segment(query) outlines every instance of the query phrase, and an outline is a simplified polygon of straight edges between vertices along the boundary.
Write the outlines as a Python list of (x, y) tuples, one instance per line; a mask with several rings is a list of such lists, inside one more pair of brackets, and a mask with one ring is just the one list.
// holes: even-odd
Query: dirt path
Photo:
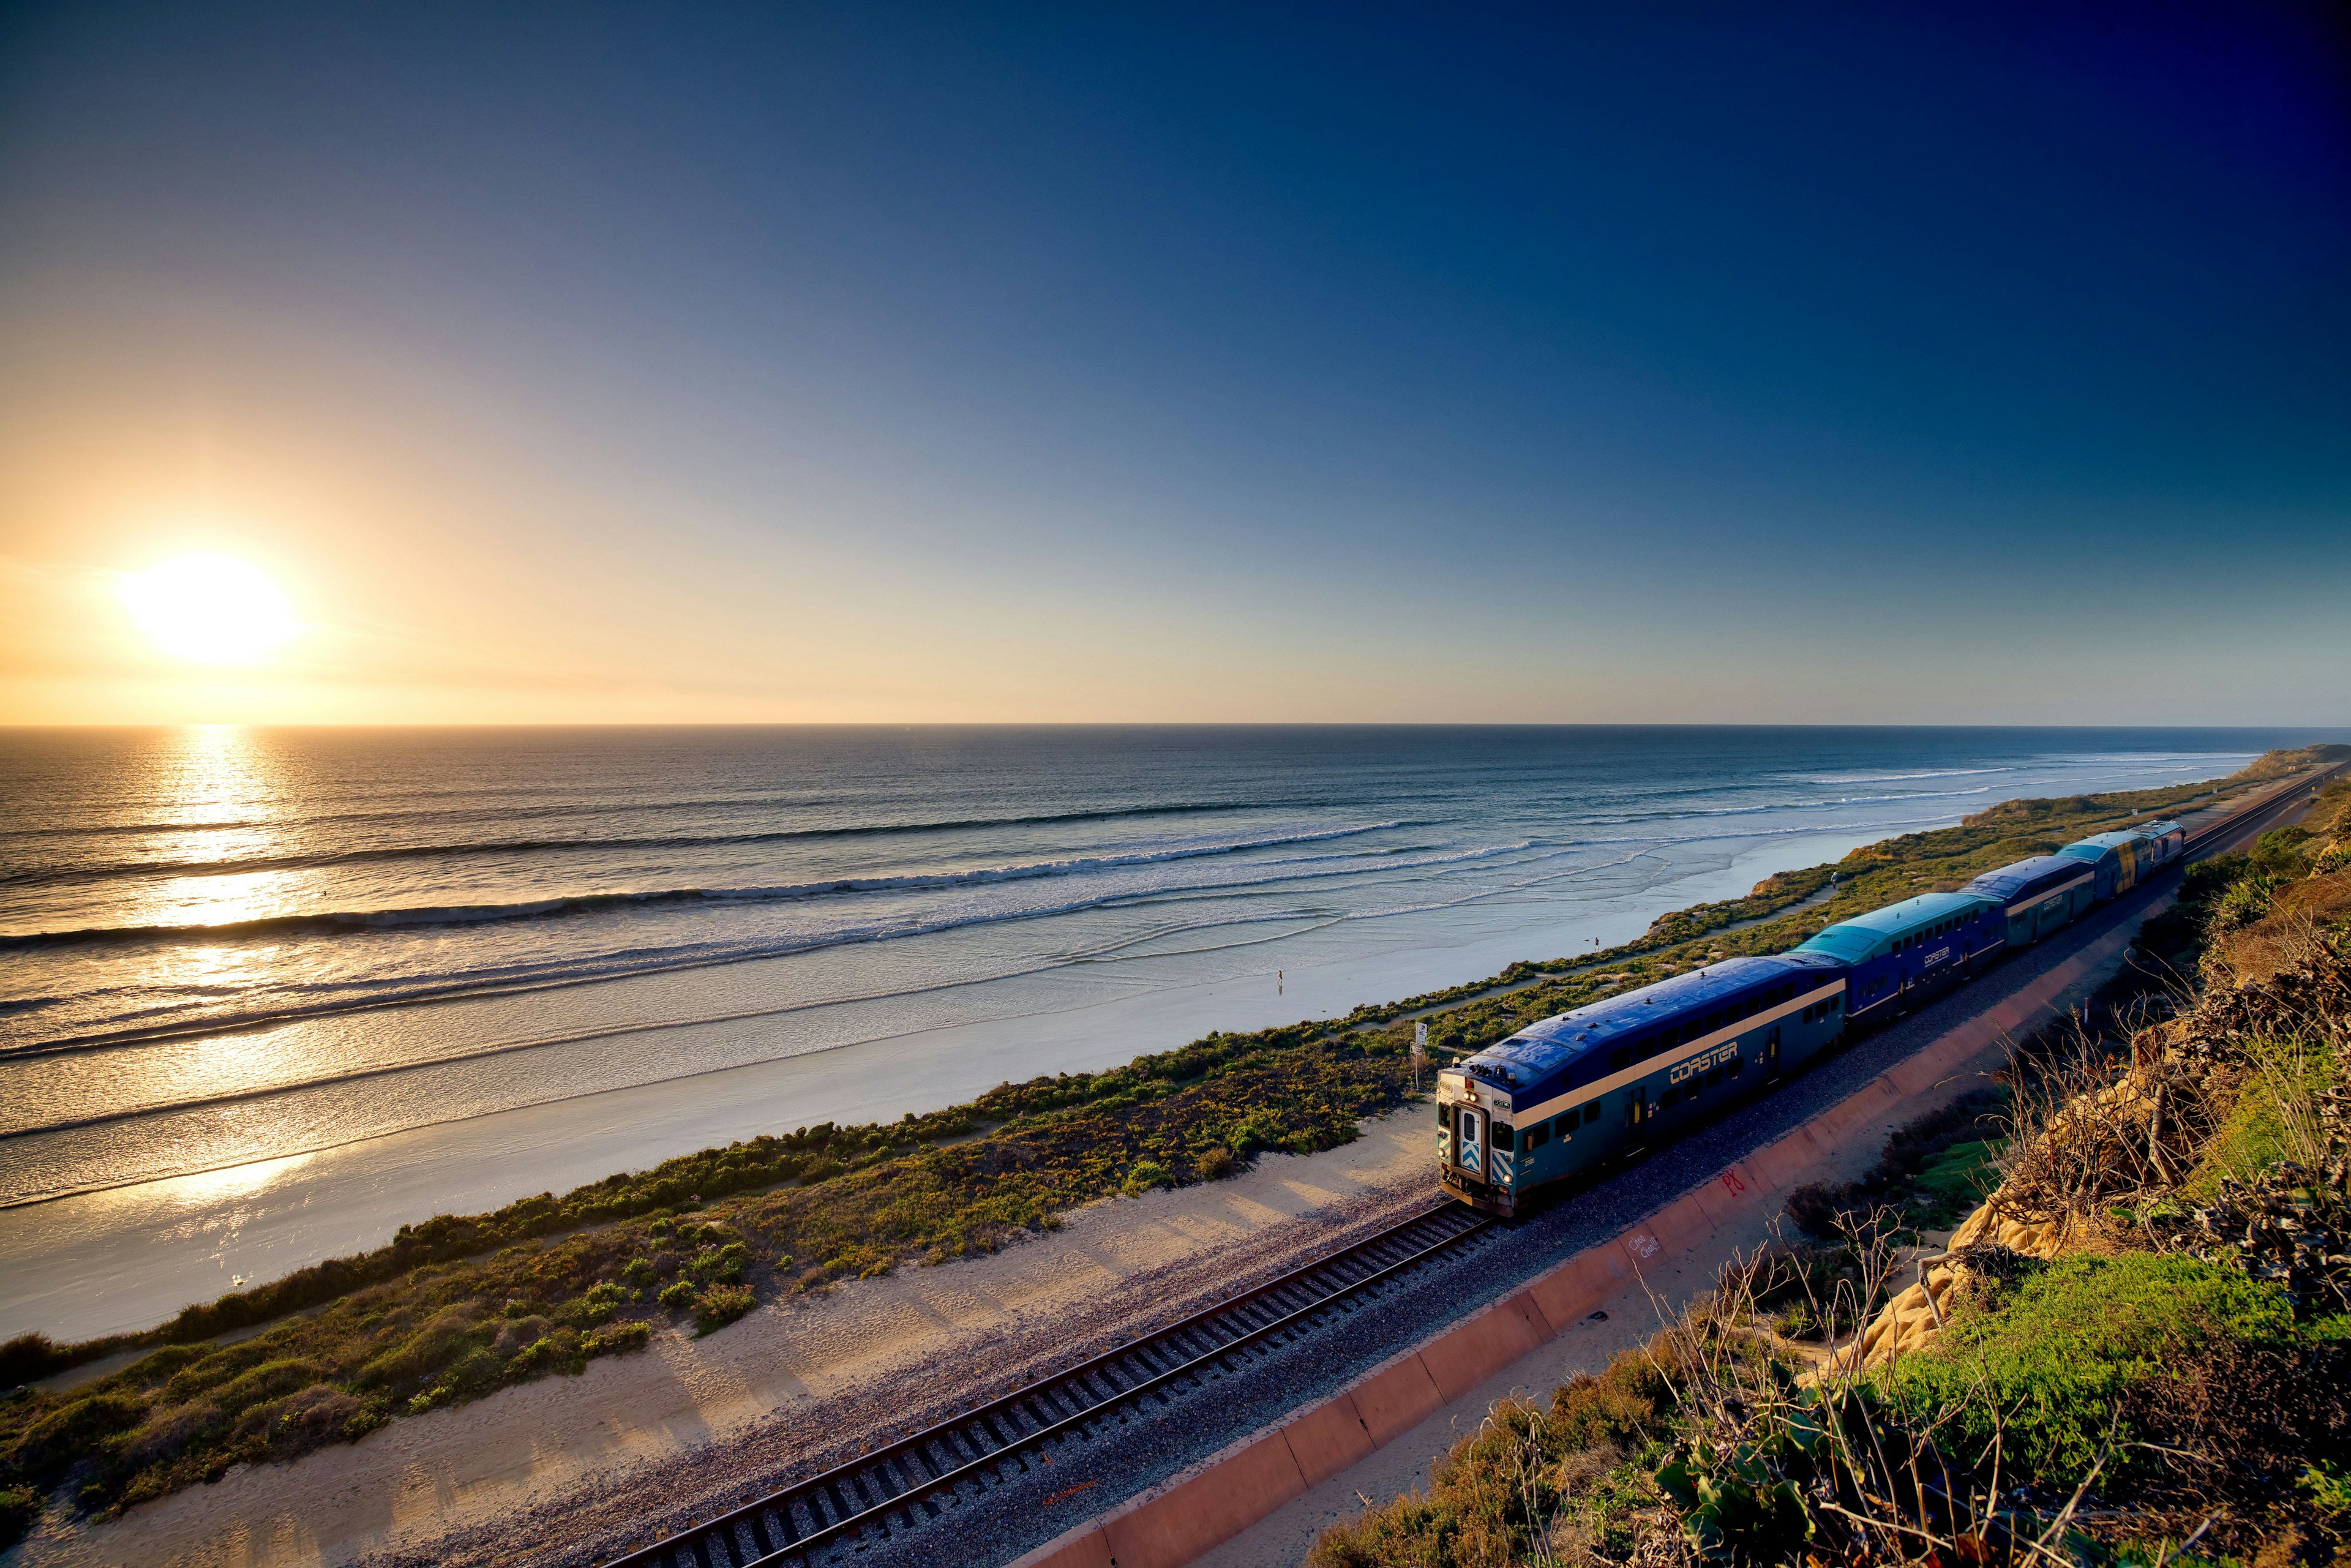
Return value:
[(582, 1377), (546, 1379), (463, 1407), (396, 1422), (357, 1445), (333, 1448), (290, 1465), (241, 1469), (99, 1526), (38, 1535), (10, 1560), (31, 1565), (239, 1568), (304, 1564), (528, 1562), (757, 1492), (776, 1470), (797, 1470), (1000, 1383), (1008, 1385), (1147, 1321), (1166, 1318), (1431, 1199), (1426, 1113), (1410, 1108), (1369, 1124), (1358, 1143), (1311, 1157), (1269, 1156), (1230, 1181), (1092, 1205), (1070, 1216), (1063, 1228), (997, 1255), (842, 1286), (823, 1298), (769, 1307), (704, 1341), (664, 1333), (645, 1354), (593, 1363)]

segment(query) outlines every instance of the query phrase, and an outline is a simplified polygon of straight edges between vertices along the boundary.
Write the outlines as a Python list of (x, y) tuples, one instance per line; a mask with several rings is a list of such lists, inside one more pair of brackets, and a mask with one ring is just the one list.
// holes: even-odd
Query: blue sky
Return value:
[[(1952, 720), (2343, 722), (2351, 650), (2351, 55), (2314, 11), (2169, 7), (1059, 8), (426, 6), (211, 9), (12, 6), (0, 50), (1, 586), (23, 631), (0, 643), (0, 714), (15, 716)], [(256, 559), (287, 581), (313, 633), (277, 667), (200, 683), (95, 630), (89, 584), (182, 547)]]

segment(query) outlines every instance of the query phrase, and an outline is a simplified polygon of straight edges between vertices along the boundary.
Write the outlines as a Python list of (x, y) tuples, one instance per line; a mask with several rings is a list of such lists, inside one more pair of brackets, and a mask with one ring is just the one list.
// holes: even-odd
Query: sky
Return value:
[[(0, 6), (0, 723), (340, 722), (1522, 721), (2343, 724), (2351, 714), (2351, 51), (2326, 11), (2257, 5), (908, 6), (846, 5)], [(141, 631), (124, 584), (187, 554), (231, 557), (279, 585), (292, 632), (245, 664), (191, 663)]]

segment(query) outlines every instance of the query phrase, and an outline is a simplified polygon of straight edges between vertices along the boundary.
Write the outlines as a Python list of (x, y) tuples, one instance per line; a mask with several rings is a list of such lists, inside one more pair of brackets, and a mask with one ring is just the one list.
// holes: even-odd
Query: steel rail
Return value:
[(2301, 779), (2289, 781), (2218, 821), (2207, 824), (2186, 839), (2182, 858), (2203, 851), (2220, 839), (2242, 831), (2252, 820), (2290, 804), (2305, 790), (2314, 790), (2325, 782), (2343, 773), (2351, 764), (2339, 763), (2315, 772)]
[[(891, 1513), (913, 1511), (932, 1498), (980, 1478), (1020, 1454), (1104, 1418), (1117, 1409), (1209, 1367), (1254, 1343), (1282, 1333), (1491, 1228), (1497, 1221), (1446, 1200), (1390, 1227), (1093, 1356), (608, 1563), (605, 1568), (718, 1568), (705, 1547), (723, 1541), (732, 1568), (772, 1568), (883, 1526)], [(1193, 1354), (1177, 1342), (1318, 1274), (1343, 1268), (1416, 1228), (1438, 1219), (1459, 1222), (1456, 1228), (1358, 1279), (1343, 1280), (1311, 1301)], [(836, 1501), (848, 1495), (840, 1489), (871, 1479), (876, 1491), (890, 1486), (892, 1468), (914, 1472), (916, 1479), (862, 1508), (831, 1510), (838, 1516), (800, 1533), (791, 1506), (805, 1502), (812, 1521), (825, 1519), (816, 1503), (829, 1493)], [(1052, 1396), (1066, 1397), (1074, 1390), (1088, 1401), (1074, 1412), (1006, 1438), (994, 1418), (1007, 1415), (1038, 1416), (1023, 1407), (1036, 1401), (1050, 1415)], [(1170, 1343), (1186, 1359), (1121, 1387), (1107, 1375)], [(953, 1439), (959, 1437), (978, 1457), (939, 1471), (925, 1451), (935, 1443), (954, 1457)], [(1086, 1384), (1092, 1377), (1112, 1387), (1108, 1395), (1096, 1395)], [(752, 1532), (747, 1553), (737, 1531), (747, 1524)], [(974, 1431), (999, 1445), (984, 1450)], [(766, 1528), (772, 1514), (781, 1531)], [(778, 1545), (768, 1537), (790, 1532)]]

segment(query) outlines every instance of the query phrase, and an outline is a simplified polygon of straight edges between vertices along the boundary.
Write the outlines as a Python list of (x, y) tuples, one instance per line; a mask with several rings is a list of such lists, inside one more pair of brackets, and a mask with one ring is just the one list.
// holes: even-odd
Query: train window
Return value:
[(1634, 1056), (1634, 1048), (1630, 1046), (1617, 1048), (1612, 1051), (1609, 1060), (1609, 1066), (1612, 1071), (1621, 1070), (1631, 1065)]
[(1510, 1151), (1514, 1147), (1514, 1134), (1511, 1125), (1496, 1122), (1491, 1124), (1491, 1135), (1493, 1146), (1498, 1150)]
[(1453, 1108), (1450, 1104), (1441, 1103), (1437, 1109), (1437, 1119), (1440, 1128), (1450, 1131), (1453, 1122)]
[(1660, 1106), (1669, 1106), (1678, 1103), (1682, 1096), (1682, 1090), (1677, 1087), (1667, 1089), (1660, 1098)]
[(1708, 1071), (1706, 1082), (1710, 1085), (1718, 1084), (1721, 1082), (1724, 1075), (1724, 1068), (1719, 1064)]
[(1536, 1125), (1529, 1131), (1525, 1145), (1528, 1152), (1531, 1152), (1548, 1143), (1551, 1134), (1550, 1124), (1546, 1122)]
[(1743, 1067), (1743, 1058), (1733, 1058), (1726, 1066), (1725, 1070), (1728, 1076), (1735, 1077), (1740, 1074)]
[(1596, 1101), (1588, 1104), (1584, 1110), (1583, 1119), (1587, 1125), (1599, 1120), (1601, 1110), (1600, 1103)]
[(1719, 1010), (1708, 1014), (1704, 1026), (1707, 1031), (1710, 1032), (1722, 1027), (1724, 1020), (1724, 1014)]

